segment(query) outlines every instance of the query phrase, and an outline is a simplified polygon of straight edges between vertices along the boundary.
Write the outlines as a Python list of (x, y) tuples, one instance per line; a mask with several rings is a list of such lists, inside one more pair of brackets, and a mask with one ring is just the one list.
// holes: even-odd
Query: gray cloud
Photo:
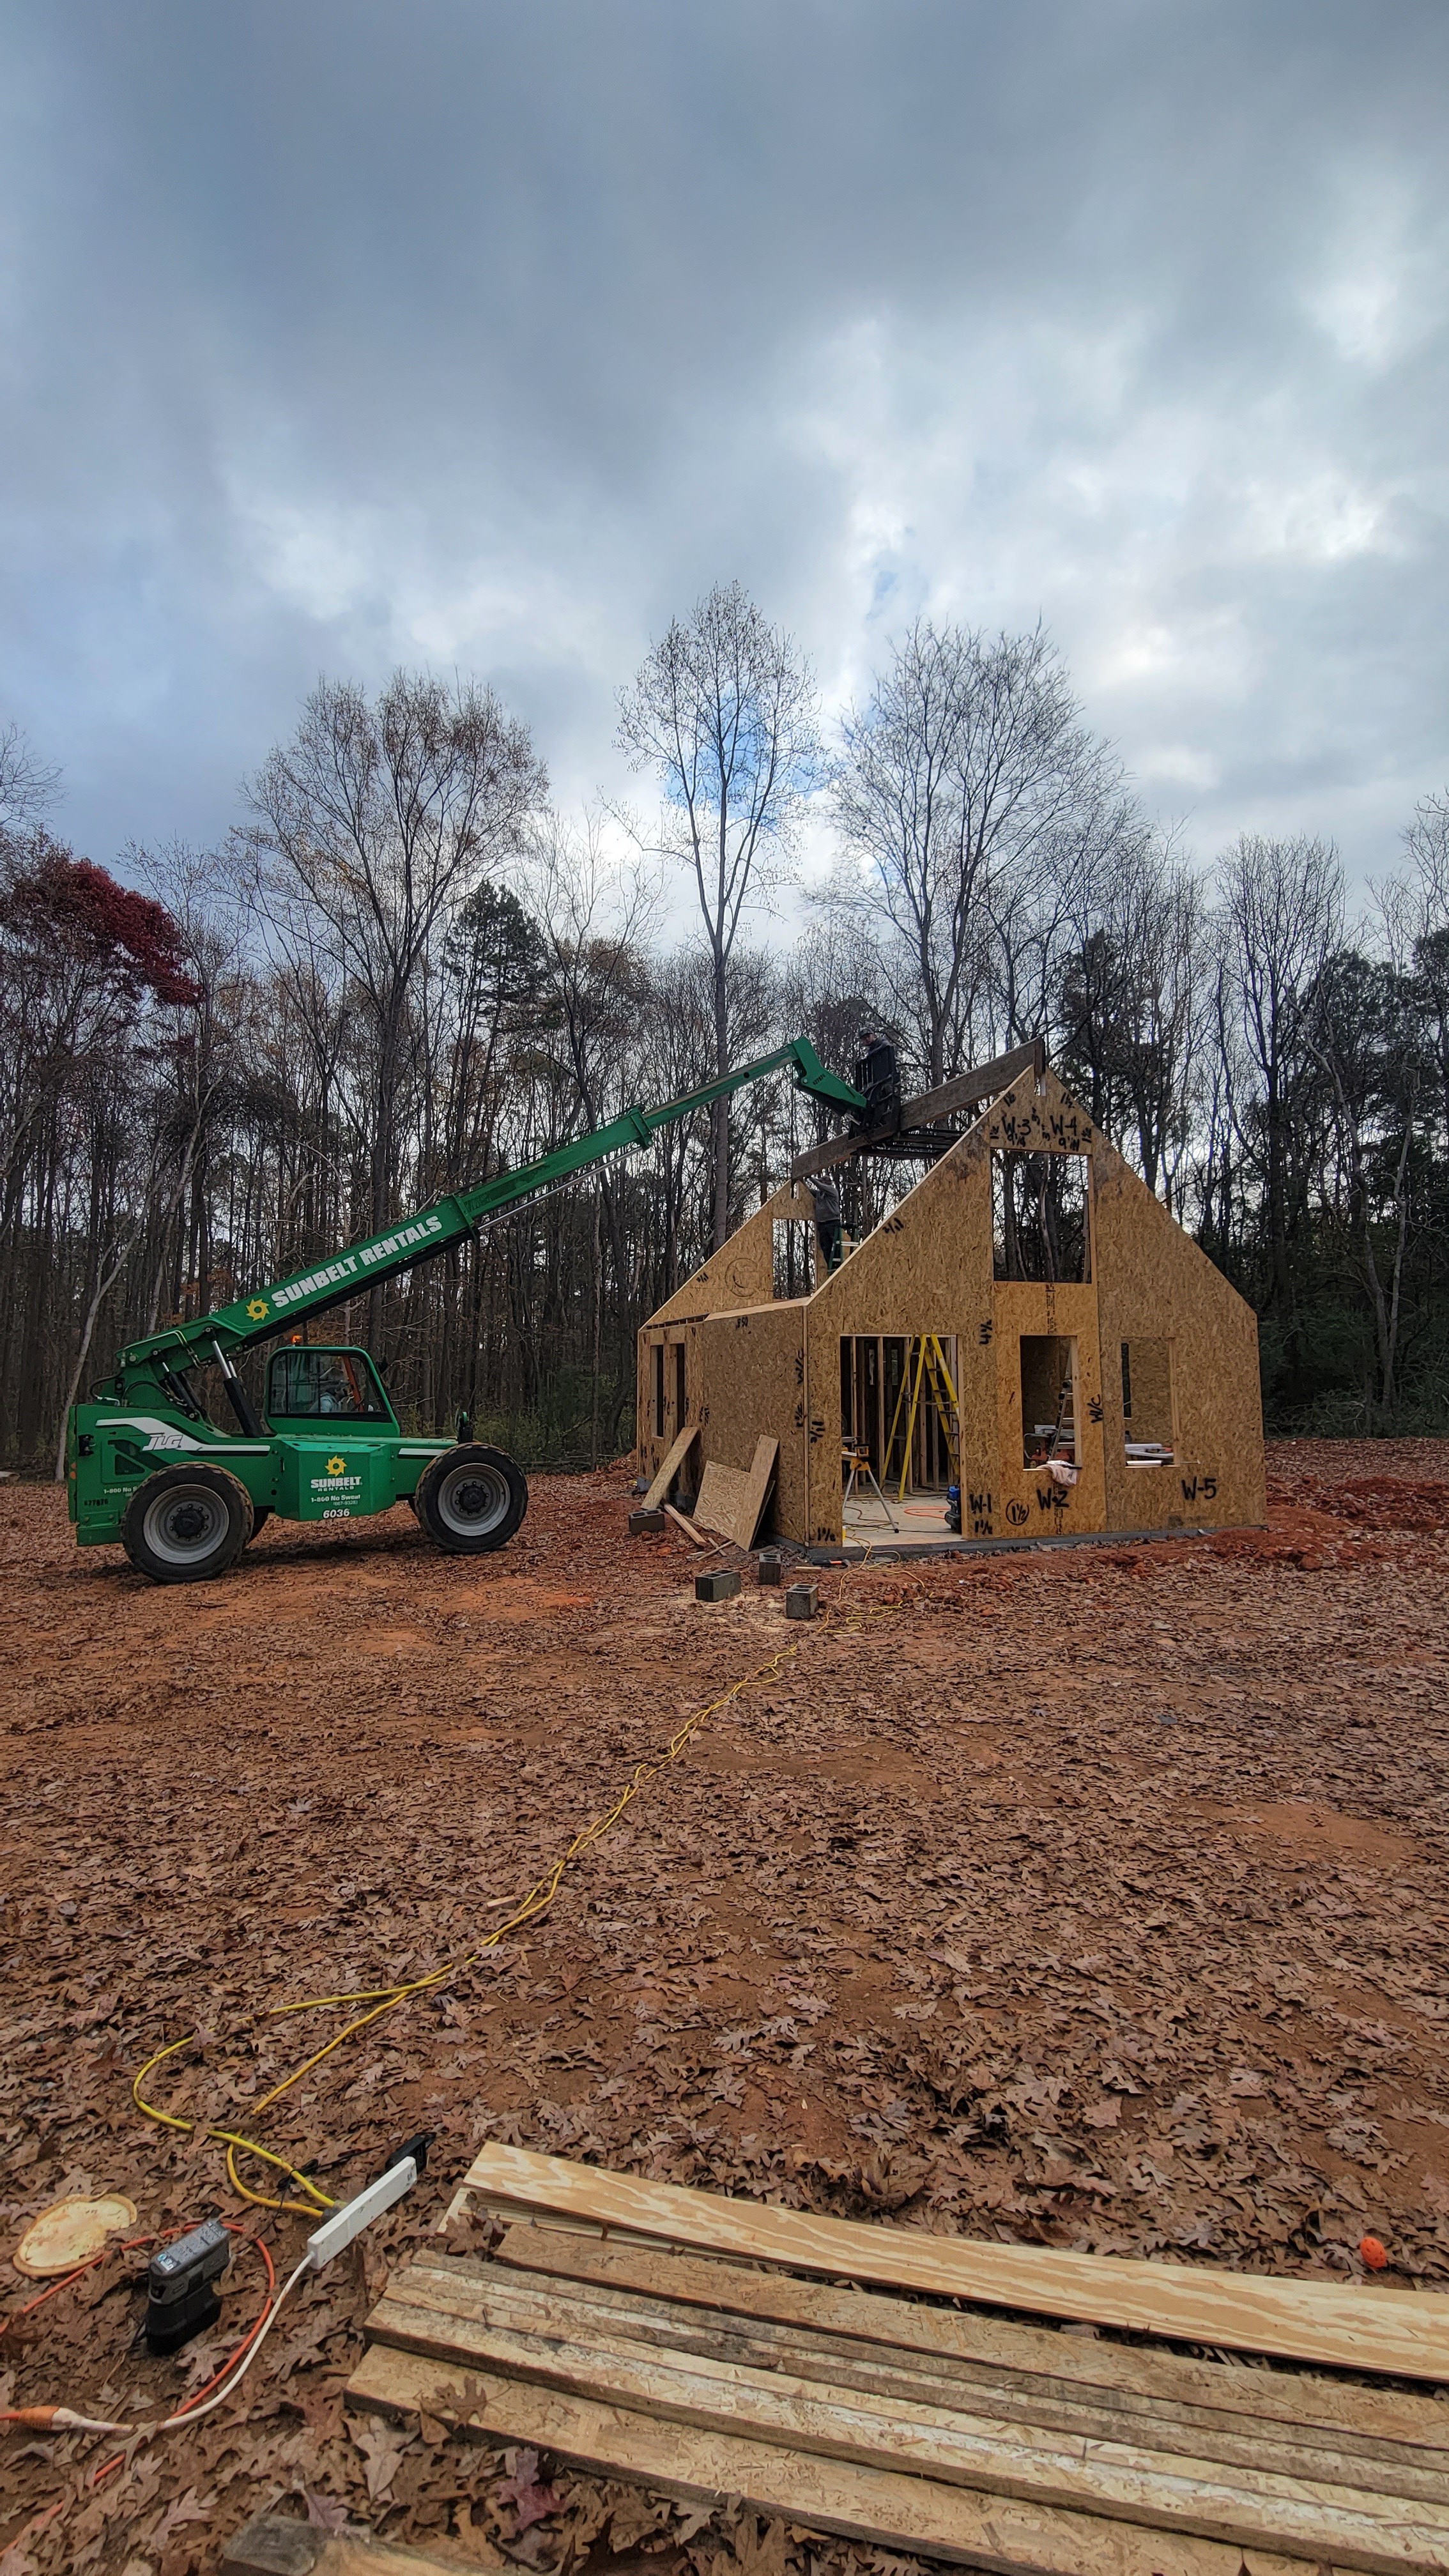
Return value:
[(565, 797), (616, 784), (612, 696), (663, 621), (716, 577), (738, 577), (808, 645), (832, 703), (859, 689), (888, 636), (918, 608), (1012, 626), (1043, 615), (1068, 652), (1091, 719), (1117, 740), (1145, 795), (1207, 853), (1243, 825), (1331, 830), (1362, 869), (1386, 865), (1415, 798), (1445, 779), (1445, 206), (1440, 165), (1449, 25), (1439, 0), (1384, 11), (1325, 0), (1028, 0), (1010, 10), (966, 0), (529, 0), (229, 0), (228, 7), (10, 0), (0, 70), (0, 703), (68, 773), (64, 827), (103, 860), (131, 837), (220, 835), (239, 788), (321, 668), (376, 679), (398, 659), (482, 672), (530, 719)]

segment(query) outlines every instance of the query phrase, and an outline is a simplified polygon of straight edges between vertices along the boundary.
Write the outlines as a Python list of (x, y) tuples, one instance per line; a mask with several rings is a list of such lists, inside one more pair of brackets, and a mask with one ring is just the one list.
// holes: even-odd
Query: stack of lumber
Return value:
[(1047, 2576), (1302, 2576), (1306, 2570), (1449, 2571), (1449, 2411), (1434, 2398), (1243, 2361), (1200, 2359), (981, 2312), (1002, 2307), (1433, 2383), (1449, 2382), (1449, 2303), (1358, 2285), (1279, 2280), (942, 2237), (909, 2228), (853, 2224), (623, 2177), (491, 2145), (477, 2158), (453, 2209), (494, 2214), (507, 2230), (490, 2259), (426, 2251), (397, 2272), (368, 2322), (370, 2347), (348, 2386), (349, 2402), (401, 2417), (421, 2411), (692, 2502), (729, 2496), (793, 2523), (968, 2565)]

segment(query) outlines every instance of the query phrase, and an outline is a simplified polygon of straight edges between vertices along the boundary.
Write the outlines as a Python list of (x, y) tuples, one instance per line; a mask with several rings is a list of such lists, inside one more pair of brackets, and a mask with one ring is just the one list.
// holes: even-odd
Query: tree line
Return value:
[[(1206, 862), (1146, 817), (1112, 748), (1089, 730), (1051, 639), (918, 621), (829, 739), (805, 662), (737, 585), (673, 622), (619, 698), (619, 743), (641, 778), (641, 808), (561, 816), (530, 733), (484, 686), (400, 672), (378, 693), (324, 681), (256, 773), (224, 848), (128, 845), (112, 870), (75, 853), (53, 830), (58, 784), (14, 727), (0, 734), (0, 1443), (12, 1465), (53, 1464), (65, 1408), (130, 1339), (285, 1274), (441, 1195), (546, 1153), (633, 1102), (662, 1103), (801, 1031), (847, 1076), (867, 1025), (895, 1039), (907, 1088), (927, 1088), (1038, 1034), (1095, 1119), (1259, 1312), (1269, 1426), (1368, 1434), (1449, 1426), (1449, 796), (1423, 802), (1369, 893), (1353, 905), (1331, 843), (1247, 834)], [(629, 1443), (636, 1326), (818, 1139), (818, 1114), (778, 1077), (555, 1191), (328, 1323), (380, 1352), (405, 1422), (448, 1422), (458, 1406), (531, 1464), (599, 1460)], [(894, 1164), (848, 1171), (845, 1218), (854, 1233), (877, 1221), (911, 1176)], [(671, 934), (684, 888), (694, 929)]]

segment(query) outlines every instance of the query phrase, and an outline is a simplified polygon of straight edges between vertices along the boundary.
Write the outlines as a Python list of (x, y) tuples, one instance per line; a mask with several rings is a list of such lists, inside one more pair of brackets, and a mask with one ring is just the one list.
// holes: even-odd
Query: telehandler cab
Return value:
[[(262, 1420), (236, 1372), (235, 1359), (467, 1240), (491, 1220), (611, 1153), (649, 1143), (656, 1130), (788, 1064), (800, 1089), (838, 1112), (859, 1115), (865, 1105), (858, 1091), (826, 1070), (807, 1040), (799, 1040), (658, 1110), (635, 1109), (534, 1163), (437, 1202), (372, 1239), (190, 1323), (180, 1323), (123, 1349), (111, 1380), (69, 1412), (66, 1451), (69, 1513), (79, 1545), (121, 1543), (133, 1565), (159, 1583), (194, 1581), (225, 1572), (271, 1514), (298, 1521), (347, 1521), (383, 1512), (406, 1499), (432, 1543), (449, 1552), (478, 1553), (503, 1547), (522, 1523), (528, 1500), (525, 1474), (503, 1451), (475, 1442), (461, 1414), (453, 1440), (404, 1434), (371, 1354), (352, 1346), (283, 1345), (269, 1359)], [(190, 1381), (191, 1370), (217, 1367), (236, 1428), (214, 1426)]]

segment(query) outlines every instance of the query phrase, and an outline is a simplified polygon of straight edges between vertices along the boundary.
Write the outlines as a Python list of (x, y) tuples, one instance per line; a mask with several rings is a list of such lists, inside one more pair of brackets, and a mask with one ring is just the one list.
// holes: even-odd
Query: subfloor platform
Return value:
[(895, 1505), (899, 1526), (892, 1530), (878, 1511), (873, 1522), (867, 1513), (858, 1520), (847, 1513), (842, 1542), (813, 1544), (802, 1550), (801, 1562), (826, 1566), (948, 1555), (968, 1556), (1097, 1545), (1117, 1545), (1167, 1540), (1197, 1540), (1217, 1534), (1218, 1524), (1085, 1531), (1052, 1529), (999, 1538), (970, 1538), (946, 1532), (944, 1503), (936, 1526), (905, 1521)]
[(846, 1541), (851, 1544), (920, 1542), (938, 1545), (958, 1535), (948, 1527), (946, 1495), (927, 1492), (911, 1494), (898, 1501), (893, 1492), (887, 1495), (890, 1518), (873, 1492), (851, 1500), (844, 1509), (844, 1532)]

